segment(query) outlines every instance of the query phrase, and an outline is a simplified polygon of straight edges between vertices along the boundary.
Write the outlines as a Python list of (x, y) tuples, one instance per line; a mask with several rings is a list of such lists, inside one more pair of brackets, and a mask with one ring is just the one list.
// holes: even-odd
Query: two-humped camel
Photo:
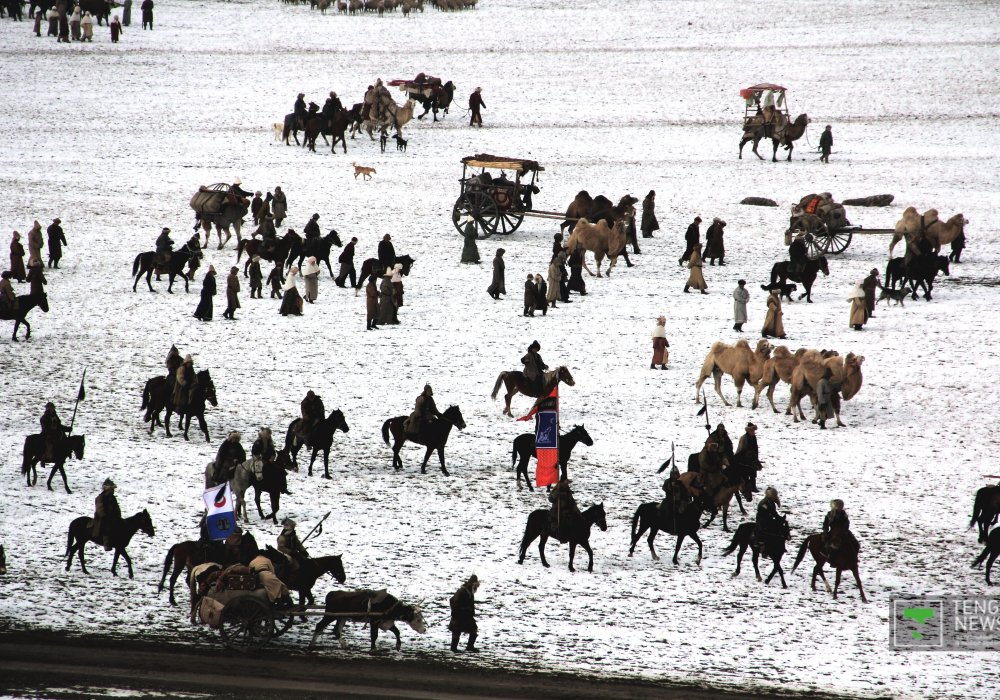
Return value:
[[(861, 367), (865, 357), (848, 353), (845, 358), (837, 355), (824, 359), (820, 351), (810, 350), (802, 354), (799, 364), (793, 369), (791, 386), (790, 407), (795, 422), (806, 419), (799, 403), (802, 397), (808, 395), (813, 406), (814, 412), (818, 415), (816, 388), (828, 367), (832, 372), (831, 380), (838, 388), (837, 390), (843, 400), (849, 400), (855, 396), (861, 388), (863, 379)], [(846, 425), (840, 420), (839, 409), (835, 402), (835, 416), (838, 427)]]
[(751, 350), (747, 340), (740, 340), (733, 346), (720, 341), (714, 343), (705, 359), (697, 380), (695, 401), (699, 403), (702, 385), (709, 376), (713, 376), (715, 390), (726, 406), (731, 406), (721, 391), (722, 374), (728, 374), (733, 378), (737, 391), (737, 407), (742, 407), (741, 394), (745, 383), (748, 382), (755, 387), (761, 378), (764, 366), (770, 355), (772, 345), (765, 339), (760, 339), (755, 350)]

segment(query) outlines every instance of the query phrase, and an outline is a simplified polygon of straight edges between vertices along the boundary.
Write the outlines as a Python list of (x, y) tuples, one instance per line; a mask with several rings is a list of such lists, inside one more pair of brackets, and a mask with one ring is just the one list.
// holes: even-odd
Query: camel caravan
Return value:
[[(737, 388), (737, 407), (743, 407), (741, 396), (744, 386), (748, 383), (755, 388), (752, 409), (758, 408), (761, 391), (767, 388), (766, 396), (774, 412), (779, 413), (772, 396), (779, 381), (790, 385), (790, 396), (785, 415), (791, 415), (796, 423), (806, 419), (801, 406), (802, 398), (809, 397), (814, 414), (813, 422), (822, 424), (826, 419), (835, 418), (837, 426), (845, 426), (840, 417), (840, 401), (853, 399), (862, 387), (863, 376), (861, 367), (865, 357), (852, 353), (842, 356), (835, 351), (800, 348), (793, 353), (785, 345), (773, 347), (767, 339), (761, 339), (754, 350), (746, 340), (739, 340), (733, 345), (719, 341), (713, 344), (705, 359), (697, 380), (695, 402), (701, 402), (701, 387), (709, 376), (713, 377), (715, 391), (726, 406), (732, 406), (721, 391), (721, 381), (724, 373), (732, 378)], [(828, 401), (822, 394), (821, 383), (825, 376), (831, 389)]]
[[(891, 289), (904, 289), (909, 283), (912, 299), (916, 300), (918, 289), (923, 288), (925, 300), (931, 300), (934, 281), (938, 273), (950, 276), (949, 256), (940, 255), (941, 245), (961, 243), (958, 254), (964, 245), (964, 228), (968, 221), (961, 213), (955, 214), (946, 221), (940, 220), (938, 209), (930, 209), (921, 214), (912, 206), (906, 209), (897, 224), (889, 246), (889, 260), (886, 267), (884, 285)], [(906, 244), (904, 257), (892, 258), (893, 251), (897, 243), (905, 239)], [(953, 244), (953, 260), (958, 260)]]

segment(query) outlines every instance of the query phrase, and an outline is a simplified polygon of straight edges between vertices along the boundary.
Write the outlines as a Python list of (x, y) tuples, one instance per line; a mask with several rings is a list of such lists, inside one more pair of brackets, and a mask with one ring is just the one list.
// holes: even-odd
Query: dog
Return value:
[(283, 124), (279, 123), (273, 123), (272, 128), (275, 141), (281, 141), (283, 137)]
[(354, 176), (356, 180), (359, 175), (362, 175), (364, 180), (369, 180), (376, 172), (375, 168), (357, 165), (354, 161), (350, 164), (354, 167)]
[(380, 143), (381, 151), (383, 154), (386, 150), (386, 147), (388, 139), (388, 135), (386, 130), (382, 129), (380, 133)]
[(776, 281), (774, 284), (760, 284), (762, 290), (769, 292), (775, 289), (780, 289), (780, 296), (785, 298), (790, 302), (792, 301), (791, 294), (797, 290), (797, 285), (793, 283), (789, 283), (783, 285)]
[(904, 299), (910, 294), (910, 290), (904, 287), (897, 290), (883, 286), (875, 304), (877, 307), (878, 301), (887, 300), (887, 305), (891, 305), (891, 301), (895, 301), (897, 305), (904, 306)]
[(398, 134), (394, 134), (393, 138), (395, 139), (396, 143), (397, 151), (406, 152), (408, 141), (404, 139)]

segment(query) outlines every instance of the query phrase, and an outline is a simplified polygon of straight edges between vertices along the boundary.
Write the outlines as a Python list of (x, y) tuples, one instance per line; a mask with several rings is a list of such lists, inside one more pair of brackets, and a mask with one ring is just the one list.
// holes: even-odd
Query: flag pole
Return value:
[(70, 435), (72, 433), (74, 422), (75, 424), (75, 418), (79, 402), (85, 398), (84, 383), (86, 369), (84, 369), (81, 379), (80, 386), (76, 400), (69, 430)]
[(322, 525), (324, 521), (328, 518), (332, 511), (328, 511), (323, 517), (301, 541), (303, 544), (315, 534), (317, 535), (322, 532)]

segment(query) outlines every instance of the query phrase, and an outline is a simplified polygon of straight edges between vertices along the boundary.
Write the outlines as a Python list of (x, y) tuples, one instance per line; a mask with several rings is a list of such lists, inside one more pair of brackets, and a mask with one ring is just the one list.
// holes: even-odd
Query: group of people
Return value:
[[(27, 234), (27, 253), (18, 230), (13, 232), (10, 247), (9, 269), (0, 273), (0, 308), (9, 313), (16, 313), (18, 309), (18, 296), (12, 283), (29, 283), (29, 295), (43, 295), (48, 281), (44, 274), (45, 264), (42, 259), (42, 249), (45, 242), (43, 238), (41, 225), (36, 219)], [(58, 269), (63, 246), (67, 245), (64, 231), (61, 225), (61, 219), (56, 217), (46, 229), (48, 245), (48, 269)]]
[(708, 260), (711, 266), (715, 266), (717, 260), (720, 267), (726, 265), (725, 260), (724, 230), (726, 226), (726, 222), (716, 216), (706, 232), (706, 245), (703, 252), (700, 231), (701, 217), (697, 215), (687, 229), (685, 235), (685, 250), (679, 260), (679, 265), (687, 264), (689, 275), (684, 287), (684, 292), (688, 293), (691, 288), (697, 289), (703, 294), (707, 294), (707, 285), (702, 271), (704, 260)]
[[(60, 0), (45, 12), (40, 9), (34, 12), (33, 34), (42, 37), (42, 23), (47, 21), (47, 36), (55, 36), (58, 43), (93, 42), (95, 19), (100, 25), (100, 17), (96, 17), (76, 4), (71, 5), (64, 0)], [(132, 0), (124, 0), (121, 18), (117, 13), (108, 21), (111, 43), (118, 43), (123, 33), (123, 28), (131, 25)], [(143, 29), (153, 29), (154, 0), (144, 0), (140, 5)], [(16, 8), (17, 12), (11, 15), (20, 20), (21, 10), (21, 3), (16, 0), (10, 4), (12, 9)]]

